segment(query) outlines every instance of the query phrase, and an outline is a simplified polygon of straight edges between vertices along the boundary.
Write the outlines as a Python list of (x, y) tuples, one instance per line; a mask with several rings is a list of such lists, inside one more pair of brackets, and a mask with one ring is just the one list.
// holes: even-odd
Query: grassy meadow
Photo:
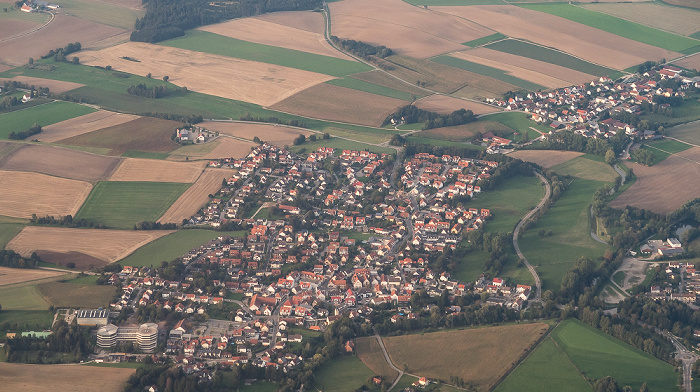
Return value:
[(22, 219), (14, 218), (10, 217), (0, 216), (0, 249), (4, 249), (7, 243), (19, 233), (24, 227), (27, 223), (27, 221)]
[(47, 282), (36, 286), (38, 291), (49, 303), (57, 308), (64, 308), (68, 307), (79, 308), (96, 308), (100, 307), (107, 308), (109, 304), (116, 292), (116, 287), (109, 285), (99, 286), (94, 284), (88, 284), (57, 282)]
[(32, 107), (7, 113), (0, 114), (0, 139), (7, 139), (9, 134), (14, 131), (18, 132), (27, 130), (35, 124), (45, 126), (97, 111), (95, 109), (82, 105), (69, 102), (56, 101), (46, 104)]
[(314, 389), (322, 390), (326, 392), (341, 392), (354, 391), (363, 385), (372, 386), (370, 378), (375, 374), (355, 356), (344, 356), (332, 360), (323, 365), (314, 375)]
[(544, 195), (544, 187), (539, 179), (534, 176), (527, 177), (521, 176), (506, 179), (494, 190), (482, 193), (465, 205), (470, 208), (483, 208), (490, 209), (492, 216), (486, 223), (485, 228), (486, 232), (512, 232), (519, 220), (530, 210), (536, 206)]
[(480, 46), (496, 41), (507, 38), (506, 36), (500, 33), (496, 33), (491, 35), (463, 43), (463, 45), (471, 47), (476, 47)]
[(71, 15), (87, 20), (111, 26), (130, 30), (134, 28), (134, 22), (145, 14), (145, 10), (138, 10), (105, 2), (97, 2), (86, 0), (60, 0), (61, 9), (61, 13)]
[(379, 95), (408, 101), (412, 101), (415, 95), (404, 91), (401, 91), (371, 83), (366, 81), (350, 77), (342, 77), (344, 78), (335, 79), (325, 82), (334, 85)]

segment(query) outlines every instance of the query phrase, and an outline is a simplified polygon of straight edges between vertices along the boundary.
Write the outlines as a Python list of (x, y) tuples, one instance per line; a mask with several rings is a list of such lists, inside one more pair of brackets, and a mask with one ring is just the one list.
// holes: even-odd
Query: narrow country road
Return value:
[(513, 233), (513, 244), (518, 256), (525, 264), (535, 280), (536, 288), (536, 292), (535, 301), (539, 302), (541, 299), (541, 280), (534, 267), (530, 264), (521, 251), (518, 244), (518, 237), (523, 224), (533, 216), (536, 212), (540, 210), (545, 203), (551, 197), (551, 186), (545, 177), (535, 170), (534, 172), (545, 185), (545, 195), (536, 207), (527, 213), (518, 223)]
[(402, 377), (404, 373), (402, 370), (397, 368), (392, 362), (390, 358), (382, 340), (375, 327), (374, 330), (375, 336), (382, 351), (386, 361), (389, 365), (392, 368), (399, 373), (398, 377), (396, 379), (387, 390), (388, 391), (392, 390), (397, 384)]

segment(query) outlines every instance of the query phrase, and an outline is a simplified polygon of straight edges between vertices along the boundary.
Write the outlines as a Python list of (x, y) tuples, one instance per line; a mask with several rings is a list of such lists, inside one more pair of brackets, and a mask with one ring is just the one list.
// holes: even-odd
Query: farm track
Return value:
[(398, 372), (398, 376), (395, 380), (387, 390), (388, 391), (392, 390), (398, 383), (404, 374), (403, 370), (396, 367), (391, 360), (386, 349), (382, 339), (375, 327), (374, 329), (375, 335), (374, 335), (378, 342), (383, 354), (386, 361), (392, 369)]
[(40, 12), (42, 13), (46, 13), (51, 15), (50, 19), (43, 25), (34, 29), (9, 37), (1, 39), (0, 38), (0, 43), (10, 41), (30, 35), (34, 33), (43, 29), (53, 22), (55, 18), (55, 14), (50, 12)]

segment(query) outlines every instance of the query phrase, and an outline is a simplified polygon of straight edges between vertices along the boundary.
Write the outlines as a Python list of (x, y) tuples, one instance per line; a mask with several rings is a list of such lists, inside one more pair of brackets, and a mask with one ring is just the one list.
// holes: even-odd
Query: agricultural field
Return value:
[(332, 34), (342, 39), (352, 39), (376, 45), (383, 45), (402, 55), (420, 58), (425, 58), (462, 49), (461, 43), (493, 34), (494, 31), (468, 20), (448, 15), (443, 15), (413, 6), (398, 0), (357, 0), (328, 3), (332, 20)]
[(512, 232), (519, 220), (530, 210), (536, 206), (544, 195), (544, 187), (540, 180), (535, 175), (528, 177), (520, 176), (507, 179), (494, 190), (489, 191), (472, 200), (465, 206), (471, 208), (485, 208), (491, 211), (492, 216), (487, 222), (485, 226), (485, 230), (491, 232)]
[(608, 4), (596, 3), (582, 5), (582, 7), (588, 10), (607, 14), (615, 17), (651, 27), (657, 29), (685, 36), (689, 36), (696, 32), (700, 31), (700, 11), (696, 11), (674, 7), (667, 6), (659, 2), (646, 2), (644, 3), (631, 4), (613, 3)]
[(660, 360), (602, 332), (586, 325), (576, 319), (570, 319), (563, 322), (552, 332), (552, 337), (584, 376), (590, 379), (599, 379), (609, 375), (616, 379), (620, 386), (630, 385), (633, 390), (640, 388), (643, 382), (647, 382), (649, 390), (660, 391), (676, 391), (677, 376), (673, 366)]
[(314, 118), (321, 118), (341, 122), (355, 123), (368, 126), (380, 126), (389, 114), (399, 107), (407, 104), (408, 102), (351, 89), (323, 83), (313, 86), (273, 105), (271, 109), (283, 111)]
[(661, 214), (665, 214), (675, 210), (689, 200), (698, 197), (697, 190), (700, 186), (700, 147), (695, 147), (670, 156), (654, 166), (646, 166), (631, 162), (626, 164), (634, 171), (637, 181), (608, 205), (611, 207), (623, 209), (628, 205), (646, 209)]
[(221, 187), (222, 181), (229, 178), (236, 171), (227, 169), (214, 169), (208, 168), (199, 176), (192, 186), (189, 187), (165, 212), (157, 221), (161, 223), (181, 223), (183, 219), (188, 219), (195, 214), (203, 206), (209, 201), (208, 195), (216, 193)]
[(24, 228), (28, 221), (23, 219), (0, 216), (0, 250), (5, 249), (6, 244), (20, 232)]
[(401, 132), (390, 129), (384, 129), (380, 130), (378, 129), (374, 132), (368, 132), (343, 128), (330, 127), (325, 129), (326, 132), (333, 136), (345, 138), (360, 142), (375, 144), (381, 144), (389, 141), (394, 134), (400, 134)]
[(673, 64), (687, 69), (693, 69), (697, 70), (700, 69), (700, 54), (695, 54), (689, 57), (688, 57), (681, 60), (674, 61)]
[[(179, 122), (149, 117), (141, 117), (134, 120), (81, 135), (59, 140), (58, 143), (72, 146), (109, 149), (109, 155), (119, 156), (130, 150), (135, 150), (149, 152), (171, 152), (180, 146), (171, 140), (176, 128), (183, 125)], [(130, 137), (123, 137), (126, 133)]]
[(374, 373), (355, 356), (344, 356), (333, 359), (322, 366), (314, 375), (314, 388), (320, 390), (331, 392), (342, 392), (353, 391), (364, 385), (370, 386)]
[(560, 176), (567, 175), (579, 178), (597, 181), (610, 182), (610, 183), (614, 182), (618, 175), (611, 166), (605, 163), (589, 159), (584, 155), (552, 167), (551, 170), (555, 172)]
[[(171, 83), (189, 90), (225, 98), (243, 101), (261, 105), (271, 105), (304, 89), (331, 79), (332, 76), (276, 65), (167, 46), (135, 42), (131, 42), (96, 51), (81, 52), (81, 62), (88, 65), (111, 66), (120, 71), (140, 75), (152, 74), (153, 78), (160, 79), (164, 76), (168, 76)], [(200, 42), (193, 45), (200, 50), (205, 49)], [(212, 33), (202, 32), (198, 33), (218, 37)], [(176, 44), (178, 40), (170, 40), (168, 44)], [(138, 61), (122, 59), (126, 56)], [(232, 38), (221, 37), (227, 41)], [(328, 59), (345, 61), (333, 58)]]
[(477, 47), (493, 42), (507, 38), (506, 36), (500, 33), (494, 33), (494, 34), (484, 37), (463, 43), (463, 45), (468, 46), (473, 48)]
[(700, 121), (691, 123), (680, 125), (667, 129), (667, 135), (674, 138), (678, 139), (684, 142), (693, 144), (700, 145)]
[(168, 155), (168, 160), (183, 161), (189, 159), (205, 159), (236, 158), (241, 158), (250, 153), (251, 149), (259, 144), (253, 142), (249, 142), (230, 137), (222, 136), (213, 141), (203, 144), (182, 146)]
[(355, 339), (355, 351), (357, 356), (374, 374), (382, 376), (385, 381), (391, 383), (400, 375), (387, 363), (380, 346), (375, 337), (371, 336)]
[(0, 159), (0, 166), (1, 170), (36, 172), (53, 176), (91, 182), (108, 179), (120, 163), (119, 158), (108, 157), (60, 147), (45, 145), (25, 144), (8, 156)]
[(351, 75), (350, 77), (364, 81), (372, 84), (390, 88), (391, 89), (409, 93), (413, 96), (414, 95), (418, 98), (422, 97), (428, 94), (429, 92), (414, 85), (402, 82), (395, 78), (379, 70), (374, 70), (372, 71), (364, 72)]
[[(528, 9), (553, 15), (611, 33), (615, 35), (670, 51), (688, 54), (694, 53), (700, 50), (700, 41), (659, 30), (630, 21), (629, 17), (622, 19), (599, 12), (592, 11), (572, 4), (556, 3), (558, 4), (530, 4), (521, 6)], [(697, 17), (688, 16), (696, 21), (692, 25), (698, 26)], [(677, 57), (671, 54), (663, 58), (672, 58)], [(682, 24), (682, 20), (674, 20), (678, 24)], [(650, 14), (646, 14), (647, 19), (657, 19), (649, 18)], [(627, 15), (636, 11), (630, 11)]]
[(108, 308), (110, 303), (116, 292), (116, 287), (108, 285), (99, 286), (94, 284), (80, 284), (60, 282), (49, 282), (37, 284), (37, 290), (49, 303), (57, 308), (104, 308)]
[(436, 128), (415, 133), (408, 137), (414, 136), (458, 142), (465, 142), (470, 140), (479, 132), (483, 133), (487, 132), (504, 133), (511, 133), (513, 131), (499, 123), (486, 121), (478, 121), (462, 125), (447, 127)]
[(84, 134), (101, 129), (119, 125), (134, 120), (138, 118), (138, 116), (101, 110), (96, 112), (91, 113), (56, 123), (42, 128), (42, 132), (35, 137), (40, 141), (51, 143), (60, 140)]
[(142, 7), (129, 7), (116, 2), (79, 0), (61, 0), (57, 3), (61, 6), (60, 13), (70, 15), (86, 20), (109, 26), (117, 27), (122, 29), (133, 30), (135, 20), (143, 16), (145, 12)]
[(0, 384), (9, 390), (29, 390), (39, 392), (54, 392), (58, 390), (69, 390), (77, 392), (96, 391), (95, 380), (99, 380), (99, 390), (106, 392), (118, 392), (122, 390), (127, 380), (137, 370), (125, 368), (98, 367), (79, 365), (43, 365), (0, 363)]
[(523, 161), (532, 162), (544, 168), (548, 168), (568, 162), (579, 156), (583, 155), (583, 153), (571, 151), (540, 150), (539, 150), (521, 150), (510, 153), (509, 156), (511, 157), (523, 160)]
[(182, 183), (117, 181), (102, 181), (97, 183), (87, 199), (76, 215), (75, 219), (84, 219), (105, 225), (111, 228), (130, 229), (137, 223), (141, 221), (157, 221), (166, 211), (191, 185)]
[(449, 114), (457, 110), (462, 109), (471, 110), (476, 115), (500, 111), (499, 108), (466, 100), (443, 95), (435, 94), (421, 99), (415, 102), (415, 106), (424, 110), (436, 112), (442, 114)]
[(124, 258), (140, 247), (172, 232), (167, 230), (149, 231), (105, 230), (30, 226), (23, 229), (21, 233), (11, 240), (6, 247), (26, 257), (30, 256), (32, 252), (41, 250), (59, 253), (79, 252), (110, 263)]
[[(526, 80), (504, 71), (498, 68), (467, 60), (458, 54), (463, 52), (458, 52), (448, 56), (441, 56), (433, 58), (432, 61), (479, 74), (485, 76), (490, 77), (515, 86), (528, 91), (536, 91), (545, 89), (552, 86), (546, 86)], [(557, 84), (561, 85), (561, 82)]]
[(60, 81), (49, 79), (24, 76), (17, 76), (12, 78), (0, 78), (0, 82), (8, 81), (11, 80), (27, 84), (31, 86), (49, 88), (50, 92), (54, 94), (60, 94), (84, 86), (83, 84), (79, 83)]
[(45, 298), (42, 297), (37, 288), (38, 284), (51, 282), (63, 279), (64, 274), (60, 274), (39, 279), (0, 286), (0, 303), (3, 307), (3, 313), (6, 311), (32, 311), (47, 310), (50, 305)]
[(678, 6), (691, 8), (700, 9), (700, 4), (699, 4), (693, 0), (663, 0), (663, 2), (673, 5)]
[(188, 183), (193, 183), (197, 180), (204, 170), (205, 162), (177, 162), (149, 159), (125, 158), (109, 179), (109, 181), (134, 181), (157, 182)]
[[(504, 112), (500, 113), (490, 114), (481, 118), (480, 121), (492, 121), (500, 123), (512, 129), (521, 133), (528, 132), (532, 139), (540, 136), (541, 132), (549, 132), (548, 128), (530, 120), (530, 115), (524, 113), (514, 112)], [(539, 132), (533, 130), (533, 128), (539, 130)]]
[(74, 215), (80, 208), (92, 188), (91, 184), (86, 182), (49, 176), (37, 173), (8, 171), (0, 171), (0, 181), (3, 185), (0, 189), (0, 198), (4, 201), (0, 205), (0, 215), (18, 218), (31, 218), (33, 213), (41, 216), (48, 215), (61, 216), (70, 214)]
[(34, 269), (23, 269), (4, 267), (0, 267), (0, 286), (8, 285), (33, 281), (60, 275), (64, 275), (64, 273), (54, 271)]
[(410, 101), (414, 99), (415, 95), (404, 91), (397, 90), (387, 87), (367, 82), (353, 77), (345, 77), (331, 80), (326, 83), (338, 86), (366, 92), (369, 93), (402, 100), (406, 101)]
[(265, 142), (278, 146), (291, 145), (296, 137), (303, 133), (307, 137), (314, 133), (302, 129), (287, 127), (287, 126), (256, 123), (209, 122), (204, 122), (197, 125), (208, 130), (218, 132), (222, 134), (244, 139), (252, 140), (256, 136)]
[[(489, 390), (535, 343), (549, 328), (547, 324), (541, 323), (513, 325), (436, 332), (419, 335), (407, 335), (384, 338), (384, 342), (393, 363), (400, 368), (405, 365), (412, 374), (417, 374), (436, 379), (449, 380), (451, 376), (457, 376), (474, 383), (479, 390)], [(454, 367), (457, 362), (460, 367)]]
[(27, 130), (35, 124), (43, 126), (49, 125), (75, 117), (81, 116), (95, 111), (96, 110), (82, 105), (69, 102), (57, 101), (17, 111), (0, 114), (0, 139), (6, 139), (11, 132), (18, 132)]

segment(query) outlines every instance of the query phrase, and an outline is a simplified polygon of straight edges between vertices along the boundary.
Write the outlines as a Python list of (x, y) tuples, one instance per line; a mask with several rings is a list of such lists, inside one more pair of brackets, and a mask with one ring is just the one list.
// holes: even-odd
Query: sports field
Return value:
[[(58, 101), (8, 113), (0, 114), (0, 139), (6, 139), (11, 132), (19, 132), (24, 131), (32, 127), (35, 123), (44, 126), (87, 114), (96, 111), (95, 109), (85, 106), (69, 102)], [(39, 136), (33, 136), (29, 139), (33, 139)]]
[(51, 304), (58, 308), (108, 308), (110, 302), (113, 298), (116, 292), (116, 287), (109, 285), (82, 284), (58, 282), (49, 282), (37, 284), (37, 289), (42, 296)]
[(494, 190), (486, 192), (473, 199), (464, 206), (471, 208), (485, 208), (491, 210), (492, 218), (486, 221), (485, 230), (489, 232), (511, 232), (519, 220), (530, 210), (536, 206), (544, 195), (544, 187), (539, 179), (533, 175), (529, 177), (519, 176), (507, 179)]
[(342, 356), (329, 361), (320, 368), (314, 375), (314, 388), (320, 390), (331, 392), (342, 392), (353, 391), (364, 385), (370, 385), (371, 378), (375, 374), (355, 356)]
[(111, 228), (130, 229), (137, 223), (141, 221), (156, 221), (177, 199), (192, 184), (155, 182), (134, 182), (128, 181), (120, 182), (102, 181), (97, 183), (85, 202), (76, 215), (75, 219), (84, 219), (105, 225)]
[[(69, 390), (77, 392), (86, 392), (99, 390), (106, 392), (117, 392), (122, 390), (128, 378), (136, 371), (136, 369), (87, 366), (75, 364), (65, 365), (43, 365), (0, 363), (0, 384), (5, 388), (12, 391), (29, 390), (39, 392), (54, 392), (58, 390)], [(100, 381), (96, 385), (96, 380)]]

